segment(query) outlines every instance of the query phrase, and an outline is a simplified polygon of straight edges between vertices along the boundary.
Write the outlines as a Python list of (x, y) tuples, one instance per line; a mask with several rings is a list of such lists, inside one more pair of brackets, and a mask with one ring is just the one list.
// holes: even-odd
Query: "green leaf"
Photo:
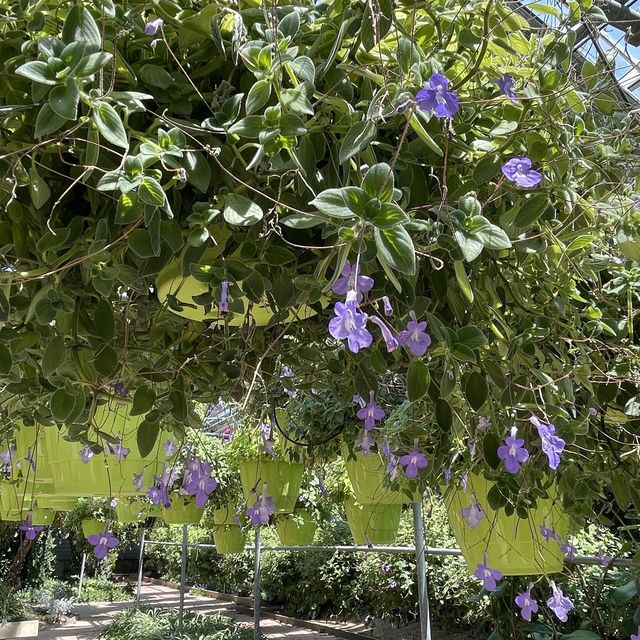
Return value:
[(10, 303), (4, 291), (5, 290), (0, 289), (0, 322), (7, 322), (11, 310)]
[(463, 294), (470, 304), (474, 302), (474, 295), (473, 290), (467, 276), (463, 261), (454, 261), (454, 270), (457, 282)]
[(443, 152), (426, 130), (420, 121), (417, 116), (413, 115), (410, 120), (410, 125), (424, 144), (428, 146), (433, 152), (440, 156), (444, 156)]
[(128, 238), (127, 245), (132, 252), (141, 258), (147, 258), (156, 257), (159, 255), (154, 248), (149, 232), (145, 229), (135, 229)]
[(393, 171), (389, 165), (385, 163), (378, 163), (369, 168), (363, 180), (362, 187), (367, 194), (372, 198), (377, 198), (383, 202), (391, 202), (393, 197), (394, 183), (394, 176)]
[(43, 376), (47, 378), (57, 371), (58, 368), (64, 363), (66, 355), (66, 350), (64, 337), (60, 336), (55, 336), (47, 344), (43, 353), (41, 361), (41, 367)]
[(73, 69), (73, 75), (80, 77), (86, 77), (94, 74), (106, 65), (112, 58), (112, 54), (105, 52), (97, 52), (83, 57), (79, 64)]
[(57, 86), (52, 89), (49, 95), (49, 103), (51, 108), (57, 115), (66, 120), (76, 120), (79, 101), (79, 91), (75, 81), (71, 77), (63, 85)]
[(294, 73), (299, 79), (313, 84), (315, 80), (315, 67), (313, 62), (309, 57), (301, 56), (287, 63)]
[(36, 209), (40, 209), (49, 199), (51, 195), (49, 187), (39, 174), (35, 166), (32, 166), (29, 170), (29, 188), (31, 200)]
[(486, 337), (482, 330), (475, 326), (471, 325), (468, 325), (458, 330), (456, 335), (458, 343), (462, 344), (470, 349), (474, 350), (484, 345), (488, 342)]
[(305, 124), (298, 115), (290, 113), (282, 116), (280, 120), (280, 130), (282, 135), (290, 137), (305, 135), (307, 132)]
[(189, 182), (195, 186), (201, 193), (206, 193), (211, 182), (211, 168), (205, 155), (201, 153), (190, 151), (184, 153), (183, 166), (187, 170)]
[(374, 229), (374, 235), (377, 251), (390, 266), (397, 271), (410, 275), (414, 275), (416, 270), (415, 250), (412, 239), (404, 227), (400, 226), (395, 226), (389, 229)]
[(466, 380), (464, 391), (466, 397), (471, 407), (477, 411), (483, 406), (487, 399), (488, 395), (488, 389), (485, 376), (475, 371), (469, 374)]
[(407, 391), (409, 402), (415, 402), (424, 396), (429, 388), (430, 380), (430, 373), (426, 364), (421, 360), (413, 360), (408, 367), (407, 376)]
[(9, 348), (3, 344), (0, 344), (0, 375), (7, 375), (11, 370), (13, 362), (12, 354)]
[(106, 300), (101, 299), (96, 306), (94, 317), (94, 325), (96, 334), (105, 341), (109, 341), (113, 338), (115, 331), (115, 320), (112, 307)]
[(545, 210), (549, 203), (549, 198), (547, 194), (542, 194), (527, 199), (523, 202), (514, 218), (514, 226), (521, 229), (526, 229), (535, 223)]
[(601, 640), (601, 636), (591, 631), (587, 630), (578, 630), (571, 633), (561, 635), (561, 640)]
[(230, 194), (226, 197), (225, 208), (222, 215), (229, 224), (240, 226), (250, 226), (262, 220), (264, 213), (260, 206), (243, 196), (235, 194)]
[(245, 109), (247, 115), (250, 115), (258, 110), (266, 104), (270, 97), (271, 93), (271, 83), (267, 80), (260, 80), (252, 86), (247, 95)]
[(362, 45), (367, 52), (373, 49), (384, 37), (390, 29), (394, 12), (391, 2), (391, 0), (378, 0), (375, 5), (375, 10), (372, 14), (373, 3), (366, 2), (361, 25), (360, 36)]
[(139, 72), (141, 77), (145, 83), (151, 86), (166, 90), (170, 88), (174, 84), (174, 80), (170, 73), (164, 68), (160, 66), (152, 64), (146, 64), (141, 67)]
[(301, 229), (311, 228), (317, 226), (326, 222), (324, 218), (312, 214), (298, 213), (294, 213), (280, 220), (281, 224), (292, 228)]
[(283, 110), (292, 111), (296, 113), (311, 115), (314, 115), (314, 110), (306, 95), (306, 89), (304, 82), (294, 89), (286, 89), (281, 91), (280, 96), (280, 100)]
[(482, 157), (475, 166), (473, 172), (473, 181), (478, 185), (482, 185), (486, 183), (498, 174), (502, 165), (502, 161), (498, 155), (489, 153)]
[(327, 189), (319, 194), (310, 204), (323, 213), (333, 218), (346, 219), (355, 217), (353, 211), (347, 206), (342, 189)]
[(444, 430), (449, 430), (452, 424), (452, 411), (448, 402), (442, 398), (440, 398), (436, 401), (435, 410), (435, 415), (436, 421), (439, 427)]
[(249, 115), (236, 123), (229, 128), (229, 133), (243, 137), (253, 138), (257, 138), (259, 134), (263, 131), (263, 121), (261, 116), (257, 115)]
[(137, 192), (139, 200), (147, 204), (155, 206), (163, 206), (166, 200), (166, 196), (161, 184), (153, 178), (146, 176), (142, 180)]
[(386, 203), (381, 206), (380, 211), (375, 214), (371, 221), (374, 226), (380, 229), (388, 229), (397, 225), (406, 223), (409, 219), (406, 213), (398, 206), (392, 203)]
[(298, 12), (294, 7), (290, 12), (285, 15), (279, 23), (277, 29), (284, 37), (294, 38), (298, 32), (300, 27), (300, 17)]
[(261, 302), (264, 294), (264, 280), (258, 271), (254, 270), (249, 276), (242, 281), (242, 287), (243, 291), (252, 302), (257, 303)]
[(369, 120), (363, 120), (353, 125), (342, 140), (339, 153), (339, 160), (340, 164), (345, 162), (368, 147), (373, 140), (376, 134), (376, 127), (374, 123)]
[(102, 40), (100, 31), (90, 12), (85, 8), (79, 5), (75, 5), (70, 10), (65, 21), (62, 34), (62, 39), (65, 44), (69, 44), (75, 42), (81, 42), (99, 49), (102, 44)]
[(114, 372), (119, 363), (118, 355), (112, 347), (106, 345), (99, 350), (94, 361), (95, 369), (101, 374), (106, 377), (111, 376)]
[(109, 104), (103, 101), (99, 101), (94, 107), (92, 113), (94, 121), (101, 135), (108, 141), (117, 146), (128, 149), (129, 145), (128, 139), (122, 122), (116, 110)]
[(480, 239), (486, 248), (497, 250), (507, 249), (512, 247), (511, 241), (505, 231), (496, 225), (491, 224), (489, 227), (476, 231), (475, 236)]
[(73, 395), (68, 393), (65, 389), (57, 389), (53, 394), (51, 398), (50, 405), (51, 412), (55, 421), (61, 423), (63, 423), (72, 413), (74, 411), (76, 399)]
[(483, 249), (483, 243), (473, 235), (469, 234), (464, 231), (456, 229), (453, 233), (455, 239), (463, 254), (466, 261), (471, 262), (480, 255)]
[(296, 255), (290, 250), (288, 248), (276, 245), (270, 245), (264, 253), (264, 259), (267, 264), (274, 266), (278, 266), (292, 262), (296, 259)]
[(156, 399), (156, 395), (153, 389), (145, 385), (144, 385), (137, 388), (134, 395), (130, 416), (146, 415), (150, 411), (154, 404)]
[(137, 432), (137, 443), (140, 455), (142, 458), (146, 458), (153, 450), (159, 437), (160, 429), (160, 425), (158, 421), (152, 422), (144, 419), (139, 426)]
[(39, 138), (57, 130), (65, 124), (67, 120), (54, 112), (49, 103), (44, 103), (38, 113), (35, 126), (35, 136)]
[(476, 363), (476, 358), (473, 350), (463, 344), (457, 343), (453, 345), (451, 351), (452, 355), (457, 359), (464, 362)]
[(55, 85), (59, 84), (59, 81), (54, 73), (47, 63), (40, 61), (32, 61), (24, 64), (17, 68), (15, 73), (36, 82), (47, 85)]

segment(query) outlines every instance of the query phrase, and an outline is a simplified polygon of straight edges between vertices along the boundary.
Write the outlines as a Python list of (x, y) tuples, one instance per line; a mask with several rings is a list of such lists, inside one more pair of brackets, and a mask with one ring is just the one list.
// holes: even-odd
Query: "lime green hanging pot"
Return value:
[(386, 545), (393, 544), (396, 539), (402, 512), (402, 504), (394, 504), (362, 505), (351, 499), (345, 501), (347, 521), (356, 545), (362, 546), (371, 544), (378, 545)]
[[(537, 507), (528, 511), (527, 518), (521, 518), (516, 514), (508, 516), (503, 510), (495, 511), (489, 505), (488, 494), (494, 483), (479, 475), (469, 474), (466, 489), (450, 486), (445, 490), (445, 501), (451, 526), (471, 574), (479, 563), (485, 563), (507, 575), (540, 575), (563, 571), (564, 555), (560, 548), (561, 542), (552, 539), (548, 542), (541, 533), (541, 525), (555, 531), (563, 542), (567, 538), (569, 527), (569, 519), (560, 506), (556, 485), (549, 491), (550, 498), (538, 501)], [(471, 527), (462, 512), (475, 502), (482, 509), (484, 516), (475, 527)]]
[(234, 524), (235, 527), (234, 519), (237, 515), (237, 508), (235, 504), (229, 503), (223, 507), (214, 511), (213, 517), (214, 519), (214, 524), (218, 526)]
[(23, 484), (11, 484), (0, 480), (0, 519), (8, 521), (25, 521), (28, 513), (31, 508), (31, 500), (29, 496), (25, 494), (25, 489)]
[(237, 525), (222, 525), (215, 528), (213, 532), (213, 536), (217, 554), (225, 555), (244, 553), (246, 542), (246, 536)]
[(129, 500), (125, 499), (118, 500), (115, 510), (116, 510), (116, 518), (118, 522), (128, 524), (142, 522), (146, 517), (143, 511), (144, 506), (140, 500), (136, 499)]
[(36, 501), (37, 507), (48, 509), (61, 512), (68, 512), (74, 509), (77, 503), (77, 499), (69, 497), (58, 497), (46, 495), (47, 496), (37, 496)]
[[(131, 402), (119, 398), (111, 397), (96, 408), (93, 424), (101, 431), (117, 438), (129, 452), (123, 460), (119, 461), (114, 454), (99, 453), (90, 458), (85, 465), (79, 454), (84, 447), (82, 443), (65, 440), (65, 431), (60, 431), (53, 440), (47, 438), (45, 451), (51, 467), (55, 491), (58, 496), (103, 497), (124, 497), (140, 495), (152, 484), (154, 475), (160, 475), (166, 458), (162, 444), (170, 435), (161, 433), (152, 452), (145, 457), (140, 454), (137, 442), (137, 431), (145, 416), (130, 416)], [(143, 473), (144, 487), (139, 493), (134, 486), (134, 474)]]
[(24, 484), (27, 493), (32, 496), (47, 495), (54, 495), (53, 475), (47, 450), (47, 441), (56, 441), (58, 431), (55, 426), (46, 427), (41, 425), (27, 426), (21, 421), (16, 421), (14, 435), (16, 446), (16, 461), (20, 462), (21, 469), (17, 474)]
[[(253, 506), (262, 490), (264, 485), (267, 484), (267, 495), (273, 498), (277, 513), (290, 513), (294, 511), (299, 495), (304, 467), (303, 463), (293, 463), (281, 461), (271, 461), (259, 459), (240, 463), (240, 473), (244, 496), (248, 507)], [(251, 490), (255, 488), (255, 492)]]
[(280, 543), (284, 546), (306, 546), (312, 544), (317, 530), (317, 525), (310, 513), (304, 510), (297, 510), (295, 514), (287, 515), (279, 515), (276, 520), (276, 527)]
[(86, 539), (87, 538), (92, 535), (99, 535), (104, 531), (106, 524), (104, 521), (100, 521), (96, 519), (84, 519), (81, 524), (83, 533)]
[(195, 503), (195, 499), (191, 497), (177, 496), (171, 496), (171, 506), (167, 509), (163, 509), (163, 517), (166, 524), (177, 525), (191, 524), (195, 525), (199, 523), (203, 514), (203, 509), (196, 508)]
[(37, 526), (48, 526), (52, 524), (54, 520), (56, 515), (56, 511), (52, 509), (48, 509), (35, 507), (31, 511), (31, 521), (32, 525)]

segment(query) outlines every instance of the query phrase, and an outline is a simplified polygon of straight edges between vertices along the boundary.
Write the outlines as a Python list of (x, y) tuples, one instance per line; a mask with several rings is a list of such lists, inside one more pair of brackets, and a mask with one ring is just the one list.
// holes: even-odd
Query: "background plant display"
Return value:
[[(534, 521), (539, 506), (556, 495), (575, 532), (590, 522), (627, 532), (617, 555), (632, 557), (640, 501), (637, 318), (637, 119), (617, 93), (607, 61), (572, 60), (575, 31), (561, 28), (600, 16), (588, 0), (557, 10), (558, 29), (534, 34), (514, 8), (494, 0), (464, 5), (446, 0), (425, 8), (406, 3), (298, 3), (287, 5), (153, 2), (16, 3), (4, 0), (2, 7), (0, 115), (0, 244), (5, 267), (0, 272), (0, 368), (4, 441), (20, 426), (41, 425), (92, 454), (123, 463), (131, 449), (123, 435), (101, 431), (96, 411), (104, 397), (116, 394), (131, 401), (129, 415), (138, 418), (134, 443), (141, 458), (158, 465), (167, 431), (181, 444), (188, 429), (202, 426), (194, 404), (232, 400), (256, 419), (278, 406), (291, 414), (283, 429), (314, 462), (333, 458), (343, 440), (350, 451), (374, 452), (388, 461), (388, 481), (404, 477), (407, 497), (448, 484), (451, 495), (478, 473), (490, 482), (484, 498), (474, 494), (461, 513), (470, 532), (489, 514)], [(558, 637), (573, 630), (569, 612), (582, 604), (567, 601), (550, 575), (509, 595), (490, 555), (470, 570), (512, 615), (509, 630), (496, 630), (496, 637)], [(185, 492), (204, 502), (212, 492), (214, 456), (191, 468), (191, 450), (178, 463)], [(569, 533), (542, 521), (531, 535), (571, 556)], [(137, 475), (129, 493), (168, 491), (165, 473), (150, 482)], [(637, 612), (625, 612), (620, 631), (631, 636), (640, 622)], [(258, 522), (274, 513), (263, 494)], [(606, 622), (592, 616), (591, 628), (604, 635)], [(12, 468), (10, 447), (1, 462)]]

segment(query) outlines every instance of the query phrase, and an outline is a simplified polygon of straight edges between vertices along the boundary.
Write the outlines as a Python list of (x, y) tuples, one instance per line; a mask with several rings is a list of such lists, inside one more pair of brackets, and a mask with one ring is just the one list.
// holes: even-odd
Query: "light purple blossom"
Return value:
[(360, 407), (364, 407), (366, 404), (365, 400), (358, 394), (353, 394), (355, 395), (351, 398), (354, 404), (358, 404)]
[(600, 561), (600, 562), (604, 568), (609, 568), (613, 562), (613, 558), (610, 556), (602, 554), (598, 554), (597, 556)]
[(406, 330), (400, 332), (399, 336), (400, 342), (410, 350), (413, 355), (417, 356), (421, 356), (425, 354), (432, 341), (430, 335), (425, 332), (427, 324), (425, 321), (418, 322), (416, 316), (415, 311), (411, 310), (409, 313), (411, 320), (408, 322)]
[(460, 481), (460, 485), (462, 489), (462, 490), (466, 490), (468, 482), (468, 472), (466, 472), (461, 476)]
[(117, 547), (120, 543), (117, 537), (108, 531), (106, 527), (102, 533), (91, 535), (87, 537), (87, 542), (94, 547), (93, 553), (96, 558), (101, 560), (105, 558), (109, 550)]
[(568, 540), (559, 547), (561, 551), (564, 555), (567, 560), (573, 561), (577, 552), (576, 547)]
[(263, 422), (261, 425), (262, 451), (266, 453), (272, 457), (273, 459), (277, 458), (273, 449), (275, 442), (273, 435), (273, 428), (271, 424)]
[(33, 512), (29, 511), (26, 522), (20, 525), (19, 529), (25, 533), (25, 538), (31, 541), (35, 540), (39, 533), (43, 531), (45, 527), (32, 524), (32, 513)]
[(566, 444), (564, 440), (556, 435), (555, 425), (549, 423), (545, 423), (535, 416), (532, 416), (529, 421), (537, 428), (538, 434), (541, 439), (541, 445), (543, 452), (547, 455), (549, 467), (554, 470), (558, 468), (561, 460), (560, 455), (564, 450)]
[(115, 445), (109, 445), (110, 451), (115, 457), (118, 462), (122, 461), (129, 455), (130, 449), (123, 446), (121, 442), (119, 442)]
[(527, 461), (529, 457), (529, 452), (524, 446), (525, 440), (517, 438), (517, 427), (513, 426), (511, 430), (511, 435), (506, 438), (503, 445), (498, 448), (497, 453), (498, 457), (504, 462), (505, 468), (509, 473), (516, 474), (519, 472), (521, 464)]
[(144, 470), (139, 473), (133, 473), (133, 485), (135, 490), (139, 492), (143, 490), (144, 484)]
[(384, 563), (380, 565), (380, 571), (383, 573), (387, 573), (391, 571), (391, 565), (387, 563)]
[(361, 349), (368, 347), (372, 344), (373, 338), (372, 334), (366, 329), (367, 314), (359, 311), (356, 306), (355, 301), (348, 301), (344, 303), (340, 302), (336, 302), (334, 309), (335, 317), (330, 320), (329, 325), (329, 333), (336, 339), (342, 340), (346, 338), (348, 348), (351, 352), (356, 353)]
[(532, 163), (530, 159), (526, 157), (514, 157), (507, 161), (502, 167), (502, 172), (505, 177), (514, 182), (519, 186), (525, 188), (534, 187), (540, 183), (542, 179), (542, 174), (532, 168)]
[(33, 457), (31, 450), (29, 446), (27, 453), (27, 454), (24, 459), (28, 462), (30, 467), (32, 471), (36, 472), (36, 463)]
[(332, 291), (337, 294), (343, 295), (352, 290), (356, 290), (358, 302), (362, 299), (362, 293), (367, 292), (373, 288), (374, 280), (370, 277), (358, 274), (356, 279), (356, 265), (352, 266), (348, 260), (344, 266), (340, 276), (337, 279), (332, 286)]
[(416, 100), (420, 109), (426, 112), (432, 113), (438, 118), (451, 118), (459, 111), (459, 102), (457, 96), (454, 92), (448, 90), (449, 82), (448, 78), (440, 74), (434, 73), (430, 78), (426, 87), (420, 90), (416, 95)]
[(370, 392), (370, 401), (356, 413), (357, 417), (364, 421), (364, 426), (365, 430), (369, 431), (375, 428), (376, 421), (384, 420), (386, 414), (381, 407), (381, 406), (374, 401), (374, 393)]
[(549, 581), (552, 588), (553, 596), (547, 600), (547, 606), (553, 611), (560, 621), (566, 622), (568, 618), (568, 613), (574, 606), (572, 602), (569, 598), (565, 597), (561, 589), (557, 587), (554, 581)]
[(146, 23), (144, 29), (144, 33), (149, 36), (155, 35), (160, 27), (162, 26), (163, 22), (162, 18), (157, 18), (153, 20)]
[(630, 638), (630, 640), (640, 640), (640, 624), (638, 627), (638, 633), (636, 634), (632, 634)]
[(196, 501), (196, 508), (204, 508), (209, 498), (209, 495), (217, 488), (218, 484), (216, 479), (208, 475), (201, 475), (197, 476), (194, 474), (188, 483), (182, 486), (188, 494), (195, 497)]
[(83, 464), (88, 464), (90, 460), (94, 455), (93, 451), (87, 446), (85, 446), (80, 452), (79, 454)]
[(388, 296), (383, 296), (382, 301), (383, 299), (383, 303), (384, 315), (388, 317), (392, 315), (393, 315), (393, 308), (391, 304), (390, 300)]
[(500, 78), (493, 79), (497, 83), (501, 93), (510, 99), (514, 104), (518, 104), (518, 99), (516, 94), (513, 88), (515, 84), (514, 78), (510, 74), (506, 73)]
[(221, 314), (225, 314), (229, 312), (228, 297), (228, 281), (224, 280), (221, 284), (220, 295), (218, 306), (219, 311)]
[(547, 527), (545, 520), (540, 526), (540, 533), (545, 539), (548, 544), (551, 540), (560, 541), (559, 535), (552, 529)]
[(417, 437), (414, 441), (414, 449), (407, 454), (400, 456), (398, 461), (400, 465), (405, 466), (405, 474), (408, 478), (413, 479), (417, 478), (421, 470), (428, 466), (428, 462), (425, 456), (419, 450), (419, 441)]
[(535, 599), (532, 597), (531, 592), (533, 584), (529, 582), (527, 590), (520, 593), (516, 596), (515, 601), (516, 605), (520, 608), (520, 612), (523, 619), (527, 621), (531, 621), (532, 614), (536, 613), (539, 609), (539, 606)]
[(165, 486), (161, 486), (155, 485), (150, 488), (146, 494), (152, 504), (158, 505), (164, 508), (168, 509), (171, 505), (168, 494), (168, 488)]
[(473, 529), (477, 528), (486, 517), (485, 513), (482, 508), (475, 499), (472, 499), (471, 503), (466, 507), (461, 510), (461, 514), (469, 526)]
[(476, 442), (474, 441), (473, 441), (469, 443), (468, 447), (470, 455), (471, 460), (474, 460), (476, 454), (477, 446)]
[(492, 425), (492, 423), (490, 419), (486, 417), (482, 416), (478, 419), (477, 428), (479, 430), (484, 430), (489, 429)]
[(163, 448), (166, 457), (171, 457), (179, 451), (179, 445), (171, 438), (166, 441)]
[(267, 495), (267, 485), (265, 484), (262, 491), (255, 504), (247, 509), (247, 514), (250, 518), (254, 526), (263, 525), (267, 525), (269, 522), (270, 516), (274, 514), (276, 510), (275, 504), (272, 498)]
[(375, 443), (375, 439), (374, 435), (372, 431), (363, 430), (356, 440), (356, 445), (361, 451), (364, 456), (368, 456)]
[(590, 416), (594, 416), (597, 415), (597, 409), (593, 407), (589, 408), (589, 414)]
[(283, 365), (280, 375), (280, 377), (287, 378), (295, 377), (295, 374), (293, 370), (290, 366), (286, 365), (284, 367)]
[(7, 450), (0, 452), (0, 461), (3, 466), (7, 468), (11, 466), (13, 459), (15, 456), (15, 452), (10, 445)]
[(327, 499), (329, 496), (329, 492), (324, 482), (324, 478), (322, 474), (318, 472), (317, 476), (318, 486), (318, 490), (324, 499)]
[(400, 345), (399, 340), (394, 336), (389, 327), (384, 320), (375, 315), (370, 317), (371, 322), (379, 327), (387, 349), (389, 353), (397, 349)]
[(386, 471), (389, 476), (391, 481), (393, 481), (397, 478), (398, 472), (398, 458), (391, 451), (389, 447), (387, 438), (385, 437), (380, 447), (382, 453), (387, 457), (388, 461)]
[(451, 483), (452, 473), (452, 471), (450, 467), (443, 469), (443, 471), (444, 481), (447, 486)]
[(497, 587), (497, 582), (503, 578), (503, 574), (499, 570), (488, 567), (486, 554), (485, 553), (484, 563), (478, 563), (474, 575), (477, 578), (483, 583), (484, 588), (488, 591), (495, 591)]

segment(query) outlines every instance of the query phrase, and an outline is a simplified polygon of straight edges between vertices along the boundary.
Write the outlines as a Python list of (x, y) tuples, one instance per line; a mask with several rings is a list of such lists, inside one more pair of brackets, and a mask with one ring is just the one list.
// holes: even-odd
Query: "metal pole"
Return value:
[(84, 579), (86, 559), (86, 553), (83, 553), (82, 557), (80, 574), (79, 578), (78, 593), (78, 598), (81, 596)]
[(255, 553), (254, 576), (254, 640), (260, 640), (262, 636), (260, 628), (261, 616), (260, 608), (261, 604), (261, 578), (260, 574), (261, 554), (261, 549), (260, 526), (255, 527)]
[(188, 531), (188, 525), (183, 525), (182, 555), (181, 574), (180, 591), (179, 614), (179, 631), (181, 635), (183, 632), (184, 605), (187, 562)]
[(422, 502), (413, 503), (414, 529), (414, 534), (416, 550), (417, 579), (419, 600), (421, 640), (431, 640), (430, 612), (428, 594), (428, 586), (426, 568), (426, 546), (424, 532), (422, 506)]
[(143, 526), (141, 534), (139, 559), (138, 574), (136, 596), (136, 608), (140, 609), (141, 591), (143, 572), (144, 551), (145, 545), (145, 537), (146, 531)]

